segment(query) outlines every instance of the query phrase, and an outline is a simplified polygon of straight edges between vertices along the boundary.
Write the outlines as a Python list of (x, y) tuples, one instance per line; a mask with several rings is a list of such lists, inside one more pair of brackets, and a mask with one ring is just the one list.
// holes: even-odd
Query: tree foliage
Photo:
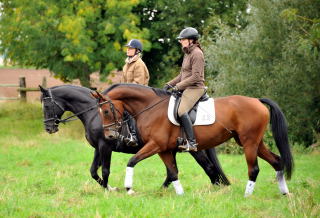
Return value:
[(151, 85), (158, 85), (175, 76), (179, 69), (182, 58), (180, 47), (175, 38), (184, 27), (192, 26), (198, 29), (200, 33), (209, 37), (220, 27), (216, 26), (209, 26), (208, 18), (223, 19), (230, 26), (238, 26), (242, 23), (241, 12), (245, 10), (247, 0), (210, 1), (204, 0), (111, 0), (85, 0), (81, 1), (71, 0), (1, 0), (0, 36), (1, 38), (0, 51), (6, 59), (16, 64), (41, 68), (47, 68), (57, 76), (65, 80), (79, 78), (84, 86), (89, 86), (89, 74), (96, 71), (107, 75), (110, 70), (122, 68), (125, 56), (122, 47), (129, 39), (136, 38), (142, 40), (145, 53), (143, 58), (147, 65), (151, 74)]
[(107, 73), (111, 70), (117, 68), (121, 68), (125, 56), (122, 47), (130, 38), (137, 38), (142, 40), (147, 51), (152, 46), (148, 40), (149, 34), (148, 29), (138, 28), (140, 21), (139, 17), (131, 12), (133, 7), (139, 4), (139, 0), (124, 0), (120, 1), (114, 0), (85, 0), (81, 1), (71, 0), (32, 0), (28, 1), (20, 0), (3, 0), (1, 6), (0, 35), (1, 41), (0, 52), (4, 54), (6, 60), (18, 65), (34, 66), (38, 68), (47, 68), (57, 76), (65, 80), (70, 80), (79, 78), (83, 85), (89, 86), (89, 74), (97, 70), (101, 73)]
[(206, 0), (156, 0), (145, 0), (134, 9), (134, 11), (141, 19), (140, 28), (146, 28), (150, 30), (150, 41), (152, 41), (152, 47), (150, 51), (145, 52), (143, 58), (152, 74), (151, 79), (151, 85), (161, 85), (166, 81), (176, 76), (180, 68), (183, 55), (179, 44), (176, 38), (182, 29), (189, 26), (195, 27), (203, 37), (208, 37), (213, 34), (215, 29), (211, 27), (208, 19), (212, 19), (213, 15), (217, 19), (224, 19), (228, 26), (234, 27), (245, 23), (241, 18), (241, 14), (246, 8), (247, 0), (208, 1)]
[(236, 32), (221, 24), (221, 31), (216, 42), (206, 47), (209, 73), (212, 79), (210, 86), (215, 90), (217, 96), (237, 94), (259, 97), (268, 97), (278, 102), (288, 119), (290, 136), (294, 141), (310, 145), (314, 139), (315, 133), (320, 131), (320, 87), (320, 62), (318, 46), (320, 38), (318, 34), (320, 11), (320, 2), (315, 0), (300, 1), (296, 0), (275, 1), (265, 0), (251, 0), (249, 4), (251, 9), (247, 27), (242, 31)]

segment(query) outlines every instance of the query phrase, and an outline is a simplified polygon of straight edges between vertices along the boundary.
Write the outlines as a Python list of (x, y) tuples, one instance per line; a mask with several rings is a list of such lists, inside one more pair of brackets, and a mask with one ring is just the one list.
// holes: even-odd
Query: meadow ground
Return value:
[(52, 135), (47, 134), (43, 129), (41, 107), (39, 103), (27, 104), (12, 103), (0, 105), (0, 217), (293, 217), (319, 217), (320, 211), (320, 152), (316, 150), (305, 152), (294, 152), (295, 164), (295, 169), (292, 180), (287, 182), (291, 193), (288, 197), (280, 195), (275, 178), (275, 172), (266, 162), (259, 160), (260, 171), (253, 196), (247, 198), (243, 197), (245, 187), (247, 180), (247, 169), (244, 156), (219, 154), (222, 167), (233, 185), (225, 187), (212, 186), (208, 178), (203, 171), (189, 154), (177, 154), (177, 160), (180, 172), (179, 177), (185, 191), (184, 196), (177, 196), (172, 186), (165, 190), (160, 188), (165, 176), (165, 168), (158, 156), (150, 158), (139, 163), (135, 168), (134, 183), (135, 195), (128, 196), (123, 187), (126, 164), (131, 155), (117, 153), (113, 153), (109, 184), (120, 188), (119, 192), (105, 192), (90, 176), (89, 170), (93, 155), (93, 150), (84, 139), (81, 124), (77, 121), (60, 127), (60, 131)]

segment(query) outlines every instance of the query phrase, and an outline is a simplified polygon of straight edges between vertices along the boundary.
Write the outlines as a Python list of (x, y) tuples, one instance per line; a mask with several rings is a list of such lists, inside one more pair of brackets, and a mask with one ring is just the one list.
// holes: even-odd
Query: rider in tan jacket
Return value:
[(137, 84), (146, 85), (147, 87), (149, 80), (149, 72), (145, 64), (141, 58), (140, 56), (140, 52), (142, 52), (142, 45), (139, 40), (133, 39), (125, 46), (129, 47), (127, 49), (127, 57), (125, 61), (125, 65), (123, 67), (123, 72), (121, 80), (122, 83), (133, 83)]
[[(121, 80), (122, 83), (130, 83), (143, 85), (147, 86), (149, 81), (149, 72), (145, 64), (139, 55), (142, 51), (142, 45), (140, 41), (136, 39), (132, 39), (127, 45), (127, 57), (125, 61), (125, 65), (123, 67), (123, 72)], [(136, 126), (134, 118), (128, 113), (126, 112), (124, 116), (124, 120), (127, 120), (128, 127), (131, 135), (127, 138), (126, 137), (123, 139), (127, 146), (138, 146), (138, 139), (136, 130)]]

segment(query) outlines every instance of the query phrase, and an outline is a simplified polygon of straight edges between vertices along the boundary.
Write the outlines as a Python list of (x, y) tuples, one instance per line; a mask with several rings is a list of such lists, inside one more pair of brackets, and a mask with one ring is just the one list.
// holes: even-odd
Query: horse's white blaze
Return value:
[(288, 194), (289, 192), (285, 179), (283, 171), (276, 171), (276, 177), (278, 181), (279, 189), (282, 194)]
[(184, 194), (184, 191), (182, 186), (179, 180), (175, 180), (177, 181), (173, 181), (172, 183), (175, 189), (176, 193), (176, 194), (180, 195)]
[(127, 167), (126, 170), (125, 182), (124, 184), (125, 188), (132, 188), (133, 182), (133, 180), (134, 168), (130, 167)]
[(255, 184), (255, 182), (248, 180), (248, 183), (247, 183), (244, 197), (246, 197), (250, 196), (253, 192)]

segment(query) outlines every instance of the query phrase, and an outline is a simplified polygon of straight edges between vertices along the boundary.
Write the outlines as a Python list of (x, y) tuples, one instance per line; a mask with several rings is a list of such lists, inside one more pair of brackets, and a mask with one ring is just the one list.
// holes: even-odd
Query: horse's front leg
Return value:
[[(162, 185), (163, 188), (168, 188), (168, 187), (172, 182), (173, 180), (174, 182), (174, 174), (173, 174), (171, 169), (166, 166), (167, 176), (165, 180)], [(173, 159), (172, 161), (175, 166), (176, 166), (177, 172), (178, 174), (178, 170), (176, 162), (176, 154), (177, 152), (175, 151), (170, 152), (172, 153)], [(160, 154), (159, 155), (161, 158)]]
[(105, 142), (101, 142), (100, 144), (99, 142), (99, 154), (101, 162), (102, 170), (102, 179), (103, 177), (102, 186), (107, 189), (108, 189), (108, 180), (110, 172), (110, 168), (111, 160), (112, 150), (111, 146), (108, 146)]
[(174, 187), (176, 192), (176, 194), (180, 195), (184, 194), (183, 188), (179, 180), (178, 179), (178, 171), (175, 158), (172, 153), (171, 151), (160, 152), (159, 155), (160, 157), (166, 166), (167, 167), (168, 175), (169, 176), (170, 176), (169, 180), (172, 181)]
[(126, 189), (128, 194), (133, 194), (134, 192), (132, 188), (133, 187), (133, 183), (134, 167), (136, 164), (142, 160), (147, 158), (155, 154), (160, 152), (160, 148), (157, 144), (152, 141), (147, 142), (144, 147), (140, 150), (132, 157), (130, 159), (127, 165), (126, 172), (125, 181), (124, 185)]
[(97, 172), (99, 167), (101, 166), (101, 163), (99, 154), (99, 150), (97, 149), (95, 149), (94, 156), (91, 166), (90, 171), (92, 178), (96, 180), (102, 187), (103, 185), (103, 181), (99, 176)]

